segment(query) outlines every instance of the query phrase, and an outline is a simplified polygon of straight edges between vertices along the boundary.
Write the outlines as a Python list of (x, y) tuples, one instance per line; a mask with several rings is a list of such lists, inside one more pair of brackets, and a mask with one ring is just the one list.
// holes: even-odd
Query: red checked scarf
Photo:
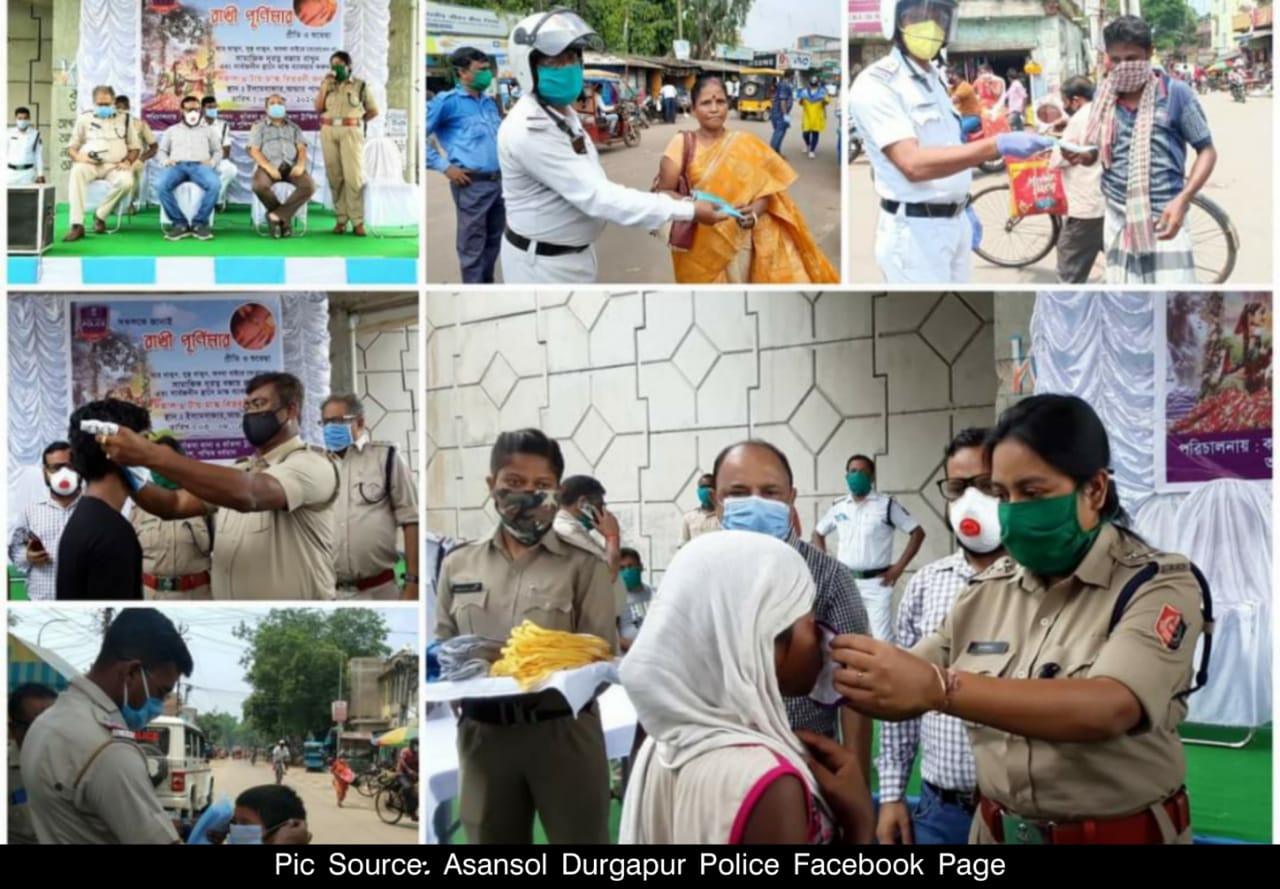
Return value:
[(1151, 149), (1156, 103), (1161, 84), (1159, 77), (1147, 60), (1118, 62), (1103, 82), (1093, 105), (1093, 111), (1087, 131), (1088, 144), (1100, 146), (1100, 162), (1108, 169), (1112, 166), (1119, 95), (1142, 89), (1130, 145), (1125, 214), (1126, 220), (1122, 244), (1126, 252), (1140, 255), (1153, 253), (1155, 249), (1155, 232), (1150, 192)]

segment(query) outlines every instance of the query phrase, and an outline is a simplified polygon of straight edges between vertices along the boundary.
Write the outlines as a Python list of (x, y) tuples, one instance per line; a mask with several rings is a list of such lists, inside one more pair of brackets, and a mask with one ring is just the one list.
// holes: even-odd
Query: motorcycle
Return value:
[(1246, 103), (1246, 92), (1244, 84), (1238, 81), (1232, 81), (1230, 85), (1230, 90), (1233, 100), (1240, 103)]

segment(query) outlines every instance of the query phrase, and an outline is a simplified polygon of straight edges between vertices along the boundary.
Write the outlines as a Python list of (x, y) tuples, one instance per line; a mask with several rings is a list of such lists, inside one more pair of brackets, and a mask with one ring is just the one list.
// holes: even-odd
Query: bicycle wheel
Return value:
[(1191, 236), (1196, 267), (1197, 283), (1219, 284), (1227, 281), (1236, 265), (1240, 240), (1236, 229), (1225, 211), (1213, 201), (1198, 194), (1191, 201), (1183, 225)]
[(376, 776), (366, 774), (358, 775), (353, 785), (359, 794), (367, 798), (373, 798), (377, 790)]
[(403, 818), (403, 812), (398, 795), (398, 787), (384, 786), (378, 792), (375, 798), (375, 811), (383, 822), (389, 824), (396, 824)]
[(982, 228), (982, 239), (975, 251), (981, 258), (995, 265), (1007, 268), (1019, 268), (1035, 264), (1047, 256), (1056, 245), (1062, 221), (1056, 216), (1041, 214), (1023, 217), (1012, 217), (1009, 211), (1010, 203), (1009, 184), (1003, 183), (991, 186), (977, 193), (972, 199), (972, 208)]

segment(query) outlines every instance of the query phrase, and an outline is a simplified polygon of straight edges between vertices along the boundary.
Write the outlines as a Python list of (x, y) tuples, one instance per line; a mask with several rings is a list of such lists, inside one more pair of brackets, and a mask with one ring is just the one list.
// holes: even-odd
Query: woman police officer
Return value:
[(1109, 470), (1110, 446), (1101, 420), (1087, 403), (1073, 396), (1039, 394), (1004, 412), (988, 442), (993, 473), (978, 486), (998, 499), (1003, 541), (1009, 554), (963, 590), (941, 629), (908, 652), (866, 637), (846, 636), (835, 639), (836, 686), (853, 708), (873, 716), (899, 721), (937, 710), (966, 720), (975, 758), (980, 800), (970, 835), (970, 842), (1022, 844), (1151, 844), (1191, 842), (1190, 810), (1184, 783), (1186, 764), (1176, 726), (1186, 717), (1197, 638), (1205, 632), (1205, 649), (1196, 689), (1206, 680), (1213, 611), (1206, 582), (1185, 556), (1156, 552), (1129, 529)]

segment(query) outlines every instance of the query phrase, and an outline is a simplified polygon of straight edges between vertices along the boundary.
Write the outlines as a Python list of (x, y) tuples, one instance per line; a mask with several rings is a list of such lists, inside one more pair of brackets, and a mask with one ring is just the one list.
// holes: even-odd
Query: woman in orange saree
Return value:
[[(767, 143), (748, 133), (725, 130), (729, 109), (728, 97), (722, 81), (716, 76), (704, 76), (696, 82), (691, 93), (694, 115), (700, 125), (693, 138), (693, 153), (688, 163), (687, 176), (690, 189), (712, 194), (726, 201), (742, 215), (712, 226), (698, 225), (689, 251), (672, 251), (675, 278), (678, 283), (711, 284), (765, 283), (784, 284), (813, 283), (839, 283), (839, 276), (814, 239), (803, 217), (785, 190), (797, 180), (797, 174)], [(656, 189), (675, 195), (684, 165), (685, 133), (676, 134), (662, 157)]]

